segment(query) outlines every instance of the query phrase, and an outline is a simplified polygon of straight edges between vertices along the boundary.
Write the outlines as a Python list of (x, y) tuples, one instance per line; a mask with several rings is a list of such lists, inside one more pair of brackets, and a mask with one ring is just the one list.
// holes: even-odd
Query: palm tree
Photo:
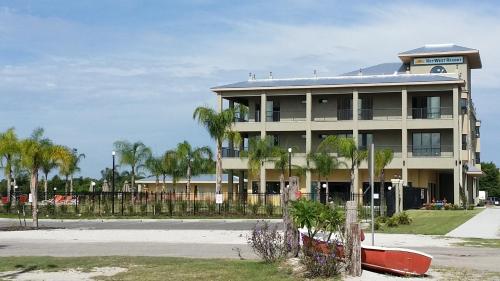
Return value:
[(69, 154), (68, 161), (62, 163), (60, 167), (60, 171), (63, 176), (65, 176), (66, 181), (65, 188), (66, 193), (68, 190), (68, 177), (69, 179), (69, 188), (71, 194), (73, 191), (73, 178), (74, 174), (80, 171), (79, 164), (81, 160), (85, 158), (85, 154), (79, 154), (77, 153), (77, 149), (72, 149), (71, 152), (68, 148), (67, 150), (68, 154)]
[[(47, 200), (48, 188), (48, 174), (54, 169), (58, 166), (58, 164), (57, 159), (56, 159), (50, 155), (50, 149), (45, 149), (44, 152), (49, 155), (44, 155), (42, 158), (41, 166), (41, 170), (44, 176), (44, 199)], [(46, 145), (52, 145), (51, 141)]]
[(160, 176), (164, 173), (163, 164), (163, 159), (160, 157), (156, 157), (152, 156), (146, 160), (145, 164), (146, 168), (151, 174), (151, 176), (154, 176), (156, 180), (155, 185), (156, 193), (158, 190), (159, 184), (159, 180)]
[(21, 163), (29, 172), (30, 178), (30, 191), (32, 195), (32, 205), (33, 227), (38, 228), (38, 211), (37, 206), (38, 196), (37, 192), (38, 178), (38, 174), (45, 157), (49, 156), (63, 161), (67, 161), (67, 150), (62, 146), (52, 145), (49, 139), (43, 137), (43, 129), (40, 128), (35, 129), (30, 138), (22, 140), (20, 143)]
[(163, 159), (163, 182), (165, 185), (165, 175), (170, 175), (172, 178), (173, 190), (175, 193), (175, 186), (178, 180), (182, 175), (184, 171), (183, 167), (181, 167), (179, 157), (176, 150), (169, 150), (164, 154)]
[(117, 153), (119, 157), (119, 163), (122, 165), (129, 165), (131, 168), (131, 186), (134, 191), (135, 185), (135, 177), (138, 171), (138, 170), (142, 168), (146, 160), (150, 158), (151, 154), (151, 150), (141, 142), (131, 143), (127, 141), (116, 141), (114, 144)]
[(376, 150), (374, 155), (375, 159), (375, 172), (380, 178), (380, 208), (381, 216), (385, 215), (386, 202), (385, 197), (385, 167), (391, 163), (393, 159), (394, 155), (392, 149), (384, 149), (380, 150)]
[(260, 170), (268, 160), (272, 157), (273, 149), (270, 138), (250, 138), (249, 143), (248, 151), (240, 154), (240, 158), (247, 158), (248, 169), (251, 174), (255, 176), (260, 176)]
[(342, 137), (338, 138), (335, 136), (328, 136), (320, 145), (318, 148), (324, 151), (329, 152), (337, 151), (339, 156), (344, 157), (348, 160), (350, 169), (350, 186), (351, 200), (353, 200), (356, 192), (354, 184), (355, 173), (355, 169), (358, 168), (362, 161), (363, 161), (367, 158), (368, 154), (366, 150), (360, 150), (355, 143), (354, 139)]
[(196, 176), (206, 172), (210, 169), (209, 167), (212, 163), (213, 154), (210, 147), (206, 146), (193, 148), (187, 141), (178, 144), (176, 149), (177, 155), (180, 161), (180, 166), (186, 171), (183, 173), (187, 180), (186, 189), (188, 195), (191, 191), (190, 184), (192, 176)]
[(7, 131), (0, 134), (0, 164), (4, 170), (4, 174), (7, 181), (7, 197), (11, 200), (12, 176), (13, 162), (15, 157), (19, 155), (19, 142), (15, 132), (14, 128), (9, 128)]
[(318, 152), (308, 154), (308, 160), (312, 162), (314, 165), (318, 175), (317, 191), (317, 195), (318, 201), (320, 197), (321, 183), (321, 178), (324, 178), (328, 184), (328, 177), (334, 170), (338, 169), (342, 165), (346, 164), (342, 162), (339, 162), (338, 158), (334, 156), (326, 151), (316, 151)]
[(216, 193), (221, 193), (222, 175), (222, 146), (224, 141), (228, 140), (236, 144), (240, 143), (241, 138), (240, 134), (231, 129), (237, 114), (237, 112), (241, 112), (240, 107), (226, 109), (218, 113), (214, 109), (207, 107), (197, 107), (193, 114), (193, 118), (198, 120), (199, 123), (206, 128), (211, 138), (215, 140), (217, 148), (216, 163)]

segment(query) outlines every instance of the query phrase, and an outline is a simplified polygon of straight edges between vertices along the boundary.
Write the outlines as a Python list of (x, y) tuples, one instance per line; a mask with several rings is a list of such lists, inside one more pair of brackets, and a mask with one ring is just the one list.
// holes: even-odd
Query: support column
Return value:
[[(359, 132), (358, 127), (358, 116), (359, 118), (358, 112), (359, 94), (357, 89), (356, 88), (353, 92), (352, 97), (353, 98), (352, 102), (353, 108), (352, 107), (353, 125), (353, 139), (355, 143), (356, 147), (358, 147), (358, 136)], [(358, 201), (358, 194), (362, 194), (362, 190), (360, 193), (359, 178), (359, 169), (356, 165), (355, 167), (354, 174), (354, 188), (353, 192), (355, 197), (355, 200)]]
[[(261, 97), (261, 139), (265, 139), (266, 137), (266, 107), (267, 97), (266, 92), (262, 92)], [(260, 170), (260, 183), (259, 190), (260, 188), (260, 193), (265, 193), (266, 191), (266, 171), (265, 167), (261, 167)]]
[(223, 99), (221, 94), (218, 94), (217, 97), (217, 108), (218, 112), (222, 112), (223, 108)]
[[(306, 155), (308, 155), (312, 150), (312, 133), (311, 129), (312, 113), (312, 92), (309, 90), (306, 94)], [(308, 168), (306, 171), (306, 185), (305, 183), (306, 193), (312, 194), (310, 193), (314, 192), (312, 190), (311, 183), (312, 179), (311, 176), (311, 172)]]
[(408, 107), (408, 100), (407, 89), (403, 87), (402, 92), (402, 98), (401, 102), (402, 106), (402, 128), (401, 133), (402, 141), (401, 146), (402, 144), (402, 162), (403, 164), (401, 177), (403, 181), (403, 185), (408, 185), (409, 180), (408, 177), (408, 135), (407, 127)]
[(454, 180), (453, 184), (454, 190), (454, 204), (460, 204), (460, 193), (461, 171), (461, 164), (460, 160), (461, 146), (461, 136), (459, 130), (459, 124), (460, 120), (459, 115), (459, 91), (458, 87), (453, 87), (453, 118), (454, 122), (453, 131), (453, 142), (454, 150), (453, 148), (454, 156), (453, 155), (454, 163)]

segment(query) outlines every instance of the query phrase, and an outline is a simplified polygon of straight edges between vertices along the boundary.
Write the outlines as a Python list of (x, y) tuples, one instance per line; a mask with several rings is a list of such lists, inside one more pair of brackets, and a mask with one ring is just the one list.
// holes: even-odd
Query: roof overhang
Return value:
[(440, 52), (418, 53), (406, 53), (398, 55), (402, 62), (406, 63), (410, 63), (413, 58), (427, 57), (446, 56), (454, 56), (458, 55), (467, 57), (467, 60), (470, 68), (474, 69), (478, 69), (482, 68), (482, 64), (479, 52), (478, 50), (470, 50), (468, 51), (460, 51)]
[(217, 87), (211, 88), (212, 91), (216, 93), (220, 92), (229, 91), (244, 91), (267, 90), (281, 90), (304, 89), (314, 89), (337, 88), (353, 88), (372, 87), (395, 86), (410, 86), (433, 85), (442, 85), (463, 84), (466, 82), (463, 80), (452, 80), (448, 81), (439, 81), (417, 82), (386, 83), (369, 83), (347, 84), (342, 84), (332, 85), (328, 84), (320, 85), (294, 86), (266, 86), (258, 87), (260, 86), (252, 87), (233, 87), (235, 88)]
[(484, 175), (482, 171), (480, 169), (473, 165), (471, 166), (467, 165), (466, 168), (466, 175), (474, 177), (479, 177)]

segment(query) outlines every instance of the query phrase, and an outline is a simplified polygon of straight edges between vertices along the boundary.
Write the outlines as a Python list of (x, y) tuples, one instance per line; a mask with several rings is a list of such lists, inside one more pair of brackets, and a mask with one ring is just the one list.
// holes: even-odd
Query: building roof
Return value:
[(450, 76), (439, 74), (405, 74), (377, 75), (351, 75), (331, 77), (294, 78), (284, 79), (260, 79), (250, 80), (224, 85), (218, 86), (211, 89), (215, 91), (246, 90), (272, 89), (305, 88), (303, 87), (314, 88), (347, 87), (354, 86), (363, 87), (361, 86), (385, 85), (416, 84), (448, 84), (463, 83), (463, 80)]
[(390, 75), (399, 73), (403, 73), (407, 70), (406, 69), (404, 64), (400, 62), (395, 62), (397, 63), (384, 63), (372, 66), (349, 72), (343, 74), (340, 76), (356, 76), (361, 74), (364, 75)]
[(453, 44), (432, 44), (430, 45), (426, 45), (422, 47), (407, 51), (399, 53), (399, 58), (405, 63), (410, 63), (413, 58), (419, 57), (440, 56), (463, 55), (468, 58), (469, 66), (474, 69), (475, 68), (481, 68), (482, 65), (478, 49), (469, 48)]
[[(215, 185), (216, 179), (216, 175), (214, 174), (203, 174), (201, 175), (195, 176), (191, 178), (191, 183), (214, 183)], [(138, 180), (134, 181), (139, 184), (151, 183), (155, 183), (157, 178), (153, 177), (147, 177), (149, 178), (145, 178)], [(223, 173), (222, 178), (222, 183), (228, 183), (228, 175)], [(177, 180), (177, 183), (186, 183), (188, 179), (182, 178)], [(166, 183), (172, 183), (172, 178), (171, 176), (167, 176), (165, 180)], [(235, 176), (233, 176), (233, 180), (236, 184), (239, 181), (239, 177)], [(160, 182), (162, 182), (162, 177), (160, 177)]]

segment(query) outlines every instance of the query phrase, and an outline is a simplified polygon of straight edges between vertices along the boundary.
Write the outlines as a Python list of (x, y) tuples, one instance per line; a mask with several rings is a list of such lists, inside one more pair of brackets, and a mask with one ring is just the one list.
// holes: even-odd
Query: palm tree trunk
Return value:
[(10, 171), (6, 172), (5, 176), (7, 180), (7, 197), (9, 201), (10, 203), (11, 201), (11, 184), (12, 186), (11, 181), (11, 175)]
[(381, 171), (380, 180), (380, 214), (381, 216), (385, 216), (386, 203), (385, 196), (385, 179), (384, 170)]
[(156, 176), (155, 188), (155, 192), (158, 192), (159, 182), (159, 176)]
[(162, 191), (167, 191), (166, 186), (166, 175), (163, 175), (162, 182)]
[(74, 193), (73, 192), (73, 175), (70, 175), (70, 194)]
[[(132, 190), (135, 190), (135, 168), (136, 167), (132, 166), (131, 173), (131, 184)], [(137, 191), (139, 191), (138, 189)]]
[(47, 200), (48, 184), (48, 174), (44, 174), (45, 178), (44, 185), (44, 199)]
[(68, 191), (68, 175), (66, 175), (65, 178), (65, 193), (69, 192)]
[(192, 166), (188, 165), (187, 170), (187, 179), (186, 188), (186, 192), (189, 198), (189, 196), (191, 190), (190, 186), (191, 180), (191, 167)]
[(32, 169), (31, 172), (30, 186), (32, 197), (32, 210), (33, 226), (34, 228), (38, 228), (38, 219), (37, 200), (37, 186), (38, 174), (36, 169)]
[(218, 140), (217, 144), (217, 148), (216, 167), (216, 193), (220, 193), (221, 192), (222, 174), (222, 141), (220, 140)]

